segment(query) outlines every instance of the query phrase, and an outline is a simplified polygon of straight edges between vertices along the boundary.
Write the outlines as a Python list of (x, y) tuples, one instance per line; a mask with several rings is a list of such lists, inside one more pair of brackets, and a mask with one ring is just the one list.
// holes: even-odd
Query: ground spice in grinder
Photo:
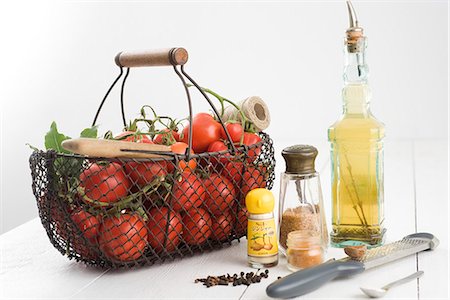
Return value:
[(290, 208), (283, 212), (281, 217), (280, 234), (280, 243), (286, 250), (287, 246), (287, 242), (288, 234), (293, 231), (305, 230), (314, 232), (321, 233), (320, 227), (319, 229), (317, 224), (320, 224), (320, 214), (314, 213), (310, 206), (299, 206), (295, 208)]

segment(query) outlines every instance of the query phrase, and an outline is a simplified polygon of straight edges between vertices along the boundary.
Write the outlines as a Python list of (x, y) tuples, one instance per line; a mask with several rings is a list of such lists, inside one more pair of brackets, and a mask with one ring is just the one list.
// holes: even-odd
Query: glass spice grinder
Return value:
[(293, 145), (282, 150), (282, 155), (286, 163), (286, 171), (281, 174), (281, 179), (279, 205), (279, 240), (281, 253), (286, 254), (288, 234), (293, 231), (303, 231), (310, 235), (314, 235), (319, 237), (324, 250), (328, 247), (328, 234), (324, 210), (319, 174), (315, 169), (315, 159), (318, 153), (315, 147), (308, 145)]

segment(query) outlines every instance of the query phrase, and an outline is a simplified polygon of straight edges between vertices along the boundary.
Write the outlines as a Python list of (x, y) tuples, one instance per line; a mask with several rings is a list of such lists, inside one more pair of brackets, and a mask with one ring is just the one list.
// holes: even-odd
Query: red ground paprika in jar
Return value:
[(287, 243), (287, 254), (288, 268), (293, 271), (311, 267), (320, 264), (324, 261), (324, 250), (322, 241), (320, 236), (317, 232), (309, 231), (293, 231), (288, 234)]

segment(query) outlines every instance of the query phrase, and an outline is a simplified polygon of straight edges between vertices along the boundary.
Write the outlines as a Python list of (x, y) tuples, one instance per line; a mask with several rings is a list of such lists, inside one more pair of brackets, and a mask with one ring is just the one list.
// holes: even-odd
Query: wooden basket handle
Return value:
[(123, 67), (139, 67), (160, 66), (183, 65), (187, 62), (188, 58), (188, 52), (183, 48), (171, 48), (167, 49), (150, 50), (138, 51), (127, 51), (118, 53), (115, 58), (115, 62), (118, 66)]

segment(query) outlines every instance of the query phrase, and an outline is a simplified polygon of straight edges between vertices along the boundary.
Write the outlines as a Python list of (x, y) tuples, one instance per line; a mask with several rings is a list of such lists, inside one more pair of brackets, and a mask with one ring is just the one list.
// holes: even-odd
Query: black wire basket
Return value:
[[(261, 141), (253, 145), (236, 147), (231, 141), (229, 150), (191, 154), (192, 144), (192, 126), (190, 126), (188, 147), (185, 153), (144, 159), (89, 157), (73, 154), (63, 154), (52, 151), (34, 151), (30, 158), (33, 192), (36, 198), (40, 218), (52, 244), (64, 255), (88, 265), (111, 268), (132, 267), (175, 259), (224, 247), (246, 235), (247, 229), (247, 215), (244, 198), (251, 189), (263, 187), (271, 189), (273, 184), (275, 163), (273, 143), (268, 134), (259, 133)], [(93, 125), (109, 93), (123, 74), (123, 67), (127, 67), (122, 86), (121, 100), (124, 125), (123, 88), (131, 66), (172, 65), (185, 87), (189, 105), (189, 120), (192, 125), (192, 110), (191, 101), (185, 78), (200, 91), (214, 110), (230, 141), (230, 136), (219, 115), (208, 97), (184, 70), (187, 54), (183, 48), (175, 48), (168, 50), (136, 55), (130, 60), (115, 58), (120, 68), (120, 74), (107, 92), (94, 119)]]

